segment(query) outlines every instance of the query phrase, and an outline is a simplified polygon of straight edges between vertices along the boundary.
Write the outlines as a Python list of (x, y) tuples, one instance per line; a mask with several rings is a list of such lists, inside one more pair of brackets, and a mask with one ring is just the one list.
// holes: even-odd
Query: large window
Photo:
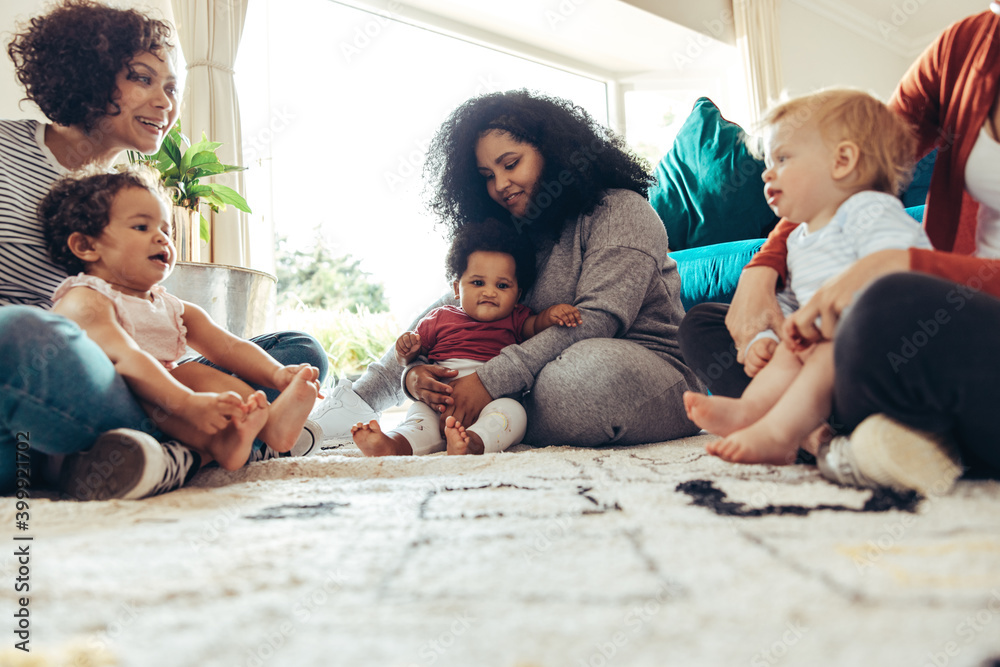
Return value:
[(383, 283), (393, 313), (404, 323), (446, 291), (443, 263), (445, 245), (440, 230), (423, 206), (421, 171), (426, 146), (445, 116), (461, 102), (479, 93), (525, 87), (574, 100), (601, 122), (608, 122), (608, 91), (605, 83), (326, 0), (258, 1), (250, 4), (236, 69), (243, 123), (248, 198), (254, 208), (252, 266), (273, 271), (273, 244), (270, 229), (296, 247), (314, 246), (317, 232), (336, 254), (348, 254), (361, 261), (361, 268)]

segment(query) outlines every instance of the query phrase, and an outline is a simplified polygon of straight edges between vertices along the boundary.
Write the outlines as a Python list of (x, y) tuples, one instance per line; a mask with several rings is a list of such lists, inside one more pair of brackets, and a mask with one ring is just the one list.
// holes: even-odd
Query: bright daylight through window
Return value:
[[(604, 81), (559, 69), (328, 0), (260, 0), (250, 3), (235, 69), (241, 110), (247, 198), (255, 213), (251, 218), (251, 266), (279, 274), (279, 328), (300, 328), (315, 334), (330, 351), (337, 374), (355, 374), (379, 355), (423, 308), (446, 292), (443, 262), (446, 247), (441, 230), (423, 206), (421, 170), (428, 142), (450, 111), (473, 95), (525, 87), (575, 101), (602, 123), (609, 124), (608, 87)], [(673, 114), (663, 110), (663, 97), (626, 93), (626, 98), (641, 102), (626, 114), (630, 127), (643, 98), (656, 106), (648, 114), (654, 127), (674, 121), (673, 133), (683, 120), (694, 96), (688, 90)], [(656, 130), (636, 133), (635, 148), (654, 164), (673, 139)]]

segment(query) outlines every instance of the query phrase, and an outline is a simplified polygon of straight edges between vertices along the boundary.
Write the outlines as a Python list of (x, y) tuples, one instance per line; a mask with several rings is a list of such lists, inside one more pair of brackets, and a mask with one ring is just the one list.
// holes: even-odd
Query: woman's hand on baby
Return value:
[(770, 338), (761, 338), (752, 345), (745, 353), (744, 370), (749, 377), (753, 377), (763, 369), (773, 356), (778, 344), (778, 342)]
[(908, 250), (891, 249), (879, 251), (863, 257), (840, 274), (824, 283), (809, 301), (789, 317), (791, 328), (785, 330), (791, 341), (800, 348), (822, 340), (833, 340), (836, 326), (843, 311), (853, 300), (858, 292), (875, 280), (891, 273), (910, 270)]
[(453, 388), (442, 380), (451, 380), (457, 376), (457, 371), (440, 366), (426, 364), (413, 367), (406, 375), (405, 379), (407, 391), (413, 398), (428, 405), (438, 412), (444, 412), (454, 401), (451, 396)]
[(569, 304), (558, 304), (544, 309), (538, 316), (538, 322), (535, 328), (539, 330), (555, 325), (567, 327), (577, 327), (582, 321), (582, 317), (580, 311), (575, 307)]
[(774, 269), (762, 266), (744, 269), (725, 319), (725, 324), (735, 343), (738, 363), (745, 363), (745, 355), (746, 347), (756, 334), (766, 329), (777, 331), (781, 328), (784, 317), (775, 294), (775, 290), (778, 274)]
[(396, 340), (395, 349), (397, 362), (403, 365), (407, 365), (416, 359), (419, 354), (421, 347), (419, 334), (415, 331), (406, 331)]
[(228, 426), (232, 419), (242, 420), (248, 408), (243, 399), (235, 392), (230, 391), (221, 393), (207, 392), (193, 392), (177, 411), (179, 415), (202, 432), (209, 434), (214, 434)]
[(447, 416), (452, 416), (464, 426), (471, 426), (478, 418), (483, 408), (494, 400), (485, 388), (476, 373), (472, 373), (461, 378), (455, 380), (450, 384), (454, 391), (453, 396), (453, 403), (441, 415), (440, 425), (442, 433)]

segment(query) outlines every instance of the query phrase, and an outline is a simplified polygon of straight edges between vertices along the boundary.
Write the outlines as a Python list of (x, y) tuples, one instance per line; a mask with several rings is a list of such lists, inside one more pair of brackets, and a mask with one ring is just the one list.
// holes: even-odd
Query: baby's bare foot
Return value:
[(748, 426), (753, 422), (746, 413), (745, 407), (740, 399), (717, 396), (711, 396), (689, 391), (683, 393), (683, 401), (688, 418), (697, 425), (709, 433), (725, 436)]
[(722, 439), (709, 443), (706, 447), (707, 452), (728, 461), (738, 463), (765, 463), (777, 465), (786, 465), (794, 463), (797, 455), (798, 443), (772, 431), (767, 424), (759, 422), (749, 427), (739, 430)]
[(412, 454), (412, 450), (406, 452), (394, 439), (382, 432), (377, 421), (373, 420), (367, 424), (359, 423), (351, 428), (353, 441), (366, 456), (391, 456)]
[(481, 438), (476, 433), (466, 430), (462, 424), (452, 416), (447, 416), (445, 423), (445, 435), (448, 455), (480, 455), (484, 453), (484, 446)]
[(228, 426), (213, 437), (208, 446), (209, 454), (226, 470), (235, 470), (245, 466), (255, 439), (269, 418), (269, 408), (265, 395), (260, 390), (249, 396), (244, 403), (246, 412), (242, 417), (233, 418)]
[(301, 369), (271, 405), (267, 423), (261, 431), (260, 438), (273, 450), (283, 453), (292, 449), (299, 437), (306, 420), (314, 405), (317, 393), (314, 383), (317, 371), (312, 367)]

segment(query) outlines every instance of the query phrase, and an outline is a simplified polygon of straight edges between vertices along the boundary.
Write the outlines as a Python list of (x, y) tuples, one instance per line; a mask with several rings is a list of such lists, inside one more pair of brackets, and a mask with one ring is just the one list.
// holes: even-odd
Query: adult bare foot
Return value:
[(446, 441), (447, 455), (468, 455), (470, 454), (479, 455), (484, 453), (484, 446), (482, 440), (476, 433), (466, 430), (464, 426), (452, 416), (446, 417), (444, 433)]
[(689, 391), (683, 393), (683, 401), (688, 418), (704, 430), (716, 435), (727, 436), (741, 429), (750, 426), (755, 419), (748, 415), (742, 400), (718, 396), (711, 396)]
[(271, 405), (268, 419), (259, 436), (272, 450), (281, 453), (287, 452), (296, 444), (306, 420), (314, 405), (317, 395), (315, 383), (317, 372), (315, 368), (307, 367), (299, 371), (288, 385)]
[(244, 402), (245, 413), (240, 417), (234, 417), (228, 426), (216, 434), (209, 442), (207, 449), (210, 455), (226, 470), (235, 470), (244, 466), (248, 459), (255, 439), (269, 418), (269, 406), (263, 391), (257, 391), (250, 395)]
[(397, 442), (391, 437), (382, 432), (377, 421), (372, 420), (367, 424), (359, 423), (351, 427), (352, 439), (365, 456), (392, 456), (413, 454), (408, 445), (405, 449)]
[(777, 465), (787, 465), (795, 462), (799, 443), (790, 440), (783, 434), (774, 432), (766, 423), (758, 422), (749, 427), (735, 432), (720, 440), (714, 441), (706, 446), (706, 452), (728, 461), (738, 463), (765, 463)]

